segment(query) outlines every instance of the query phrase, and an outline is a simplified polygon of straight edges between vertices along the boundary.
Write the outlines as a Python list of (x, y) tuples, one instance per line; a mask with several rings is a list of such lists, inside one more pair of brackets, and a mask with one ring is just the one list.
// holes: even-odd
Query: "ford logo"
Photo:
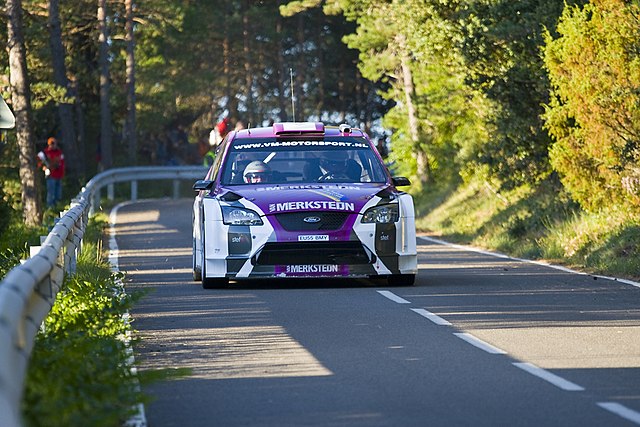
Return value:
[(321, 218), (316, 216), (309, 216), (307, 217), (306, 217), (302, 220), (306, 223), (317, 223), (321, 221)]

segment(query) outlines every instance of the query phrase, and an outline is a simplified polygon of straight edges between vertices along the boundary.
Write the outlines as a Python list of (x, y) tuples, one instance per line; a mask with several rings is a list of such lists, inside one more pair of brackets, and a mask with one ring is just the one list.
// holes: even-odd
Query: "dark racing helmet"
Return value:
[(346, 161), (348, 157), (346, 153), (342, 151), (332, 150), (326, 150), (320, 154), (320, 165), (326, 172), (331, 173), (337, 173), (344, 172), (346, 168)]

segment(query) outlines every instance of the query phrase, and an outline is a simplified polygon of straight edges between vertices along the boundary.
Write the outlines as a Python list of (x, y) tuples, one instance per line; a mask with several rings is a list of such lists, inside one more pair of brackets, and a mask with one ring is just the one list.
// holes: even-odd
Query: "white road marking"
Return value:
[(450, 325), (452, 324), (448, 321), (430, 312), (425, 309), (414, 309), (412, 308), (411, 310), (420, 315), (426, 318), (434, 323), (438, 325)]
[(597, 405), (604, 409), (609, 411), (636, 424), (640, 425), (640, 413), (636, 411), (630, 409), (618, 403), (612, 402), (598, 402)]
[[(119, 272), (119, 249), (116, 238), (116, 230), (117, 216), (119, 209), (133, 203), (129, 201), (118, 204), (111, 211), (109, 217), (109, 249), (108, 260), (111, 265), (112, 272)], [(139, 403), (134, 406), (131, 416), (123, 425), (126, 427), (147, 427), (147, 422), (144, 404)], [(135, 360), (131, 343), (131, 332), (130, 330), (125, 333), (125, 341), (126, 351), (128, 355), (127, 363), (129, 364), (130, 370), (133, 376), (137, 378), (137, 369), (135, 365)], [(128, 311), (123, 316), (126, 323), (129, 323), (131, 317)], [(135, 381), (135, 388), (140, 392), (140, 385), (137, 379)], [(124, 286), (120, 280), (119, 283), (124, 293)]]
[(530, 363), (513, 363), (513, 365), (523, 370), (548, 382), (566, 391), (583, 391), (586, 390), (582, 387), (565, 379), (536, 366)]
[(507, 354), (505, 351), (483, 341), (468, 333), (454, 333), (455, 336), (484, 351), (491, 354)]
[(410, 304), (410, 302), (400, 297), (389, 291), (383, 290), (379, 290), (378, 293), (387, 298), (397, 303), (402, 304)]

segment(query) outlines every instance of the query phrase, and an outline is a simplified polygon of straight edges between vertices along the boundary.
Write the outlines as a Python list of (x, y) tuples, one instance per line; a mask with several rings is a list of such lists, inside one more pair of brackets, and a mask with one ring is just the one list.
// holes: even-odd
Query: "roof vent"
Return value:
[(287, 122), (285, 123), (273, 123), (273, 131), (275, 135), (288, 135), (315, 134), (324, 135), (324, 124), (319, 122)]
[(345, 133), (351, 133), (352, 129), (348, 124), (341, 124), (339, 127), (340, 132)]

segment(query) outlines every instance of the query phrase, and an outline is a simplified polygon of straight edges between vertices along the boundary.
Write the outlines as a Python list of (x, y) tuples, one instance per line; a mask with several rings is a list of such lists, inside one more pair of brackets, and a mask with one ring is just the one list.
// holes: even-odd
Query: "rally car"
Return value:
[(216, 159), (204, 178), (192, 186), (197, 192), (193, 206), (193, 278), (205, 288), (224, 287), (232, 280), (268, 278), (386, 278), (390, 286), (413, 286), (417, 269), (417, 259), (414, 206), (410, 195), (396, 188), (410, 185), (408, 178), (391, 176), (369, 138), (363, 131), (344, 125), (337, 127), (311, 122), (294, 122), (230, 132), (218, 147)]

